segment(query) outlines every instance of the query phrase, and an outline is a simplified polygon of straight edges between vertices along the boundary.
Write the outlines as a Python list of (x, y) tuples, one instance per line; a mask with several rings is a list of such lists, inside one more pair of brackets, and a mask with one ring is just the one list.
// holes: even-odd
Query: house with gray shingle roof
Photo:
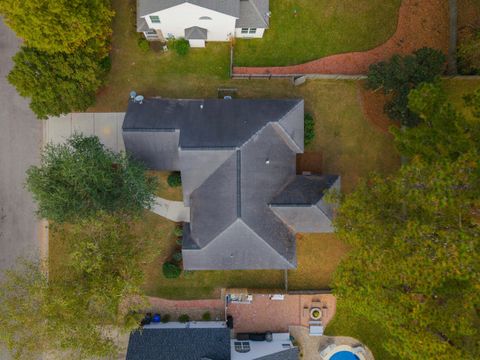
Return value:
[(232, 37), (247, 38), (262, 38), (265, 31), (269, 26), (269, 0), (137, 0), (137, 32), (143, 32), (147, 40), (162, 40), (170, 38), (186, 38), (192, 47), (205, 47), (205, 41), (229, 41)]
[(129, 339), (126, 360), (299, 360), (299, 349), (292, 344), (289, 333), (273, 333), (270, 339), (262, 341), (241, 340), (231, 339), (230, 329), (227, 328), (225, 322), (212, 322), (197, 322), (181, 323), (175, 322), (163, 324), (162, 323), (147, 325), (142, 329), (132, 332)]
[(340, 178), (335, 175), (296, 174), (296, 156), (304, 150), (304, 100), (254, 100), (246, 99), (224, 100), (191, 100), (147, 99), (140, 103), (130, 102), (123, 122), (123, 137), (127, 152), (153, 170), (181, 171), (183, 191), (183, 201), (190, 214), (190, 222), (184, 224), (182, 252), (184, 268), (191, 270), (260, 269), (296, 269), (296, 232), (332, 232), (333, 207), (323, 199), (328, 190), (340, 188)]

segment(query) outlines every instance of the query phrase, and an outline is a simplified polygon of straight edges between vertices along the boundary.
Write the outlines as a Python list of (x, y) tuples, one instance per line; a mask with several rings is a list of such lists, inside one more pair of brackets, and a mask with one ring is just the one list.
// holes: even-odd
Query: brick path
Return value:
[(398, 25), (395, 34), (385, 43), (369, 51), (333, 55), (309, 62), (304, 64), (280, 67), (234, 67), (233, 74), (277, 74), (281, 75), (308, 74), (344, 74), (353, 75), (366, 73), (370, 64), (389, 59), (395, 53), (406, 54), (422, 47), (430, 47), (442, 50), (446, 54), (448, 53), (449, 33), (448, 2), (444, 0), (404, 0), (400, 8)]

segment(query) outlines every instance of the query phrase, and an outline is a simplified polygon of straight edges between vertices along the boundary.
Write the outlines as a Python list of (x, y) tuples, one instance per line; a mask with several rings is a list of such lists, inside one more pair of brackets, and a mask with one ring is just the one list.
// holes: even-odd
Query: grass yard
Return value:
[(315, 290), (328, 288), (334, 271), (342, 258), (348, 251), (348, 247), (333, 234), (299, 234), (297, 237), (297, 249), (298, 269), (288, 271), (288, 282), (290, 290)]
[(366, 318), (363, 318), (357, 314), (352, 314), (350, 310), (342, 305), (342, 301), (338, 299), (337, 304), (336, 314), (334, 318), (328, 325), (325, 330), (325, 335), (332, 336), (349, 336), (357, 339), (368, 346), (376, 359), (383, 360), (396, 360), (383, 348), (383, 344), (388, 340), (388, 333), (386, 333), (381, 324), (373, 323)]
[(167, 182), (168, 177), (171, 173), (167, 171), (148, 171), (149, 175), (157, 178), (158, 183), (158, 187), (156, 193), (157, 196), (168, 200), (177, 201), (183, 201), (182, 187), (170, 187)]
[(364, 51), (375, 47), (385, 42), (392, 36), (396, 29), (399, 9), (402, 0), (275, 0), (270, 2), (270, 9), (272, 13), (270, 20), (270, 29), (266, 30), (263, 39), (236, 39), (235, 52), (235, 66), (277, 66), (298, 64), (330, 55), (354, 51)]

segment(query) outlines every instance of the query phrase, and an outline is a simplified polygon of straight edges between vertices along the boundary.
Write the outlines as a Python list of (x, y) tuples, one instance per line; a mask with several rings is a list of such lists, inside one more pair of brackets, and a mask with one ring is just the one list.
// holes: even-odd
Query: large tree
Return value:
[(358, 186), (356, 190), (345, 198), (338, 213), (336, 228), (340, 237), (352, 247), (348, 257), (341, 263), (335, 275), (334, 282), (335, 293), (344, 306), (359, 316), (366, 317), (373, 322), (381, 324), (388, 334), (389, 340), (383, 345), (395, 358), (413, 360), (435, 359), (440, 360), (458, 359), (471, 360), (480, 358), (480, 335), (478, 327), (480, 299), (480, 230), (478, 218), (480, 207), (480, 165), (478, 157), (469, 153), (460, 157), (453, 163), (448, 160), (431, 164), (415, 159), (398, 173), (388, 178), (376, 176)]
[(109, 69), (109, 59), (100, 60), (97, 53), (92, 53), (82, 48), (72, 54), (60, 53), (48, 53), (29, 47), (23, 47), (13, 58), (14, 66), (8, 77), (9, 82), (16, 87), (18, 93), (22, 96), (31, 98), (30, 107), (38, 118), (45, 119), (51, 115), (56, 116), (74, 111), (85, 111), (89, 107), (94, 104), (96, 92), (101, 85), (106, 74)]
[(367, 87), (373, 90), (382, 90), (386, 95), (390, 95), (391, 99), (386, 105), (384, 109), (391, 119), (399, 121), (404, 125), (409, 126), (415, 126), (418, 122), (418, 118), (416, 114), (408, 109), (408, 95), (411, 89), (424, 82), (433, 82), (444, 71), (446, 58), (440, 51), (428, 48), (422, 48), (415, 51), (413, 54), (404, 56), (394, 55), (388, 62), (384, 61), (371, 65), (368, 72)]
[(14, 270), (8, 272), (6, 278), (0, 285), (2, 289), (0, 293), (0, 341), (4, 343), (16, 359), (33, 359), (42, 353), (60, 352), (60, 358), (77, 359), (95, 358), (114, 355), (119, 347), (115, 340), (115, 334), (123, 331), (127, 332), (139, 326), (139, 317), (136, 313), (137, 308), (144, 307), (145, 301), (140, 288), (143, 281), (142, 264), (158, 254), (148, 238), (135, 236), (132, 225), (128, 218), (99, 214), (98, 218), (63, 228), (59, 233), (63, 241), (63, 257), (56, 259), (56, 263), (48, 264), (49, 274), (48, 279), (38, 264), (28, 262)]
[(447, 97), (440, 83), (425, 83), (411, 91), (408, 97), (409, 101), (409, 109), (417, 114), (419, 118), (419, 123), (415, 128), (404, 129), (392, 128), (398, 150), (407, 157), (420, 156), (425, 160), (431, 162), (437, 159), (447, 159), (454, 160), (468, 151), (473, 151), (480, 155), (480, 89), (473, 93), (466, 96), (463, 111), (460, 111), (447, 101)]
[(4, 15), (7, 23), (19, 36), (25, 40), (27, 45), (49, 53), (58, 52), (72, 53), (81, 48), (89, 48), (102, 49), (104, 57), (109, 49), (105, 46), (111, 34), (111, 21), (114, 13), (110, 8), (110, 0), (21, 0), (0, 0), (0, 13)]
[(99, 211), (128, 213), (137, 214), (152, 205), (156, 184), (155, 178), (147, 175), (143, 166), (123, 153), (115, 153), (105, 148), (95, 136), (86, 137), (75, 133), (62, 145), (47, 144), (42, 153), (40, 166), (32, 166), (27, 172), (26, 186), (38, 204), (38, 214), (42, 217), (59, 222), (72, 221), (93, 216)]
[(424, 84), (410, 94), (410, 109), (419, 115), (419, 126), (395, 131), (396, 143), (400, 151), (411, 160), (399, 172), (388, 177), (373, 176), (359, 185), (354, 192), (345, 196), (340, 207), (336, 221), (337, 234), (352, 246), (352, 251), (339, 267), (334, 280), (335, 292), (344, 306), (356, 313), (382, 325), (390, 338), (384, 346), (395, 358), (413, 360), (434, 359), (480, 359), (480, 333), (479, 329), (480, 289), (480, 132), (480, 92), (466, 96), (467, 106), (461, 111), (456, 110), (447, 100), (439, 84)]

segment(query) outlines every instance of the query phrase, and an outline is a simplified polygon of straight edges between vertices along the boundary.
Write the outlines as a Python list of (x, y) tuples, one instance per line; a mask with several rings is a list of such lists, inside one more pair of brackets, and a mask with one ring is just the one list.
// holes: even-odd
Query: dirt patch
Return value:
[(389, 133), (389, 129), (392, 125), (395, 126), (399, 126), (398, 122), (392, 121), (384, 111), (385, 104), (389, 101), (389, 96), (385, 96), (382, 92), (376, 92), (366, 89), (363, 84), (359, 86), (359, 91), (362, 104), (363, 111), (365, 116), (374, 126), (378, 130), (385, 133)]
[(345, 74), (365, 74), (371, 64), (388, 59), (395, 54), (408, 54), (421, 47), (429, 47), (441, 50), (446, 54), (448, 53), (449, 34), (448, 1), (442, 0), (404, 0), (399, 12), (399, 20), (396, 32), (387, 42), (373, 49), (363, 52), (355, 52), (330, 56), (299, 65), (279, 67), (234, 67), (234, 74)]
[(305, 152), (302, 154), (297, 154), (296, 160), (296, 164), (297, 174), (300, 175), (305, 172), (309, 172), (315, 174), (322, 174), (322, 165), (323, 157), (321, 152)]

